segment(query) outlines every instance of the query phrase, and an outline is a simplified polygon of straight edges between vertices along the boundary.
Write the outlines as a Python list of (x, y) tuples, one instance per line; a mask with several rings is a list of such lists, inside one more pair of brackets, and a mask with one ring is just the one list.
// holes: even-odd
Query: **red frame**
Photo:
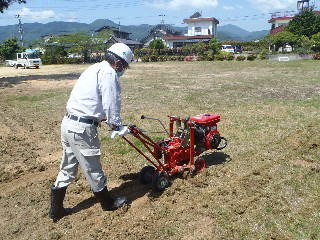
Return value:
[(157, 155), (154, 151), (154, 149), (159, 150), (157, 151), (165, 152), (165, 148), (161, 147), (145, 134), (138, 128), (134, 126), (130, 126), (131, 135), (140, 140), (141, 143), (145, 146), (148, 151), (153, 157), (156, 160), (153, 160), (144, 153), (127, 138), (125, 136), (121, 137), (139, 153), (150, 163), (158, 170), (156, 171), (162, 171), (167, 173), (171, 175), (181, 172), (185, 170), (193, 171), (195, 168), (195, 162), (194, 158), (196, 153), (194, 148), (195, 142), (195, 124), (191, 121), (189, 121), (172, 116), (169, 116), (170, 120), (169, 127), (169, 137), (172, 138), (174, 137), (173, 131), (174, 129), (174, 122), (178, 121), (183, 122), (187, 122), (190, 129), (189, 158), (189, 163), (182, 166), (169, 166), (169, 164), (162, 163)]

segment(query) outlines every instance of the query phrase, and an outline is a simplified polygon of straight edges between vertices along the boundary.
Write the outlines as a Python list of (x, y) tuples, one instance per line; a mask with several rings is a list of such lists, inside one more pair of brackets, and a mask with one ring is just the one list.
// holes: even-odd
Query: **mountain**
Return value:
[[(99, 19), (89, 24), (74, 22), (67, 22), (57, 21), (44, 24), (40, 23), (27, 23), (23, 24), (24, 33), (24, 37), (25, 41), (30, 43), (35, 40), (39, 39), (43, 36), (51, 34), (56, 35), (63, 34), (67, 34), (77, 32), (93, 33), (96, 30), (104, 26), (118, 27), (118, 24), (112, 21), (105, 19)], [(229, 25), (219, 26), (218, 29), (218, 38), (222, 41), (229, 40), (244, 41), (248, 41), (257, 39), (262, 38), (268, 34), (267, 30), (263, 31), (251, 32), (245, 30), (239, 27), (234, 25), (228, 24)], [(132, 33), (130, 36), (132, 40), (140, 40), (149, 34), (150, 29), (154, 28), (154, 25), (143, 24), (141, 25), (134, 25), (120, 26), (121, 30)], [(0, 42), (6, 39), (11, 37), (15, 37), (19, 38), (18, 31), (18, 25), (9, 25), (7, 26), (0, 26)], [(172, 26), (176, 31), (186, 32), (186, 27), (180, 27)]]
[(231, 24), (220, 26), (219, 26), (217, 32), (218, 30), (218, 36), (219, 40), (227, 40), (246, 41), (250, 41), (260, 39), (268, 35), (269, 31), (268, 30), (256, 31), (250, 32), (239, 27)]

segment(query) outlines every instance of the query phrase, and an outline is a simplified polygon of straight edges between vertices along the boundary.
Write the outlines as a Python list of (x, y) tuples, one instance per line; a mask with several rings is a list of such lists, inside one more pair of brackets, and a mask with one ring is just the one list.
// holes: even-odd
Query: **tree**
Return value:
[(192, 45), (192, 49), (193, 53), (194, 53), (200, 56), (204, 56), (206, 51), (208, 50), (208, 48), (207, 44), (206, 44), (203, 42), (199, 42), (197, 43)]
[(290, 32), (281, 32), (269, 37), (271, 44), (272, 45), (274, 45), (278, 50), (281, 46), (283, 52), (283, 50), (286, 46), (287, 45), (294, 47), (299, 44), (299, 37), (294, 34)]
[(103, 55), (108, 50), (106, 49), (110, 46), (105, 43), (112, 37), (112, 30), (110, 30), (104, 29), (97, 34), (93, 36), (92, 37), (91, 53), (95, 53), (96, 58), (100, 61), (101, 60)]
[(306, 11), (294, 17), (286, 28), (286, 30), (296, 35), (301, 36), (306, 36), (310, 38), (313, 35), (319, 32), (320, 32), (320, 16), (317, 16), (314, 12), (314, 11), (309, 10), (311, 11)]
[(89, 58), (90, 49), (92, 48), (92, 44), (93, 44), (91, 36), (88, 35), (84, 33), (75, 33), (70, 35), (62, 36), (58, 36), (51, 41), (58, 43), (61, 46), (68, 48), (68, 52), (71, 54), (79, 55), (83, 60), (83, 62), (87, 62)]
[(19, 41), (15, 38), (10, 38), (6, 40), (0, 46), (0, 57), (2, 57), (4, 59), (11, 59), (15, 58), (15, 55), (18, 51), (19, 53), (20, 48), (18, 42)]
[(158, 54), (160, 55), (160, 50), (165, 48), (165, 46), (162, 40), (163, 39), (156, 39), (152, 41), (151, 41), (149, 45), (149, 46), (151, 49), (155, 49), (158, 50)]
[(3, 13), (3, 11), (9, 7), (9, 5), (13, 4), (14, 2), (18, 2), (19, 4), (24, 3), (26, 3), (26, 0), (0, 0), (0, 12)]
[(308, 37), (304, 36), (300, 36), (298, 40), (298, 44), (297, 44), (299, 48), (298, 48), (294, 50), (300, 54), (307, 54), (311, 52), (312, 50), (312, 42)]
[(41, 58), (44, 64), (58, 64), (65, 63), (65, 59), (66, 59), (68, 54), (67, 53), (64, 48), (65, 47), (54, 45), (48, 45), (44, 47), (45, 51), (45, 53)]
[(212, 52), (212, 55), (215, 55), (220, 53), (221, 49), (221, 44), (216, 38), (212, 38), (209, 43), (209, 50), (213, 51)]
[(313, 47), (312, 47), (314, 51), (319, 52), (320, 52), (320, 32), (312, 36), (311, 41), (313, 45)]

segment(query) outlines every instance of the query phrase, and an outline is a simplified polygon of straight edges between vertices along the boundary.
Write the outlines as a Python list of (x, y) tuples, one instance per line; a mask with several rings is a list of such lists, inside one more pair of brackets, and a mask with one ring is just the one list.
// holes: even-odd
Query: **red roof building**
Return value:
[[(268, 22), (272, 24), (271, 27), (270, 34), (272, 35), (277, 33), (282, 32), (284, 31), (286, 26), (288, 26), (290, 21), (292, 20), (295, 15), (294, 14), (291, 16), (281, 16), (281, 14), (277, 13), (279, 14), (273, 14)], [(320, 11), (315, 11), (313, 12), (317, 15), (320, 15)]]
[(212, 17), (202, 17), (200, 13), (196, 13), (187, 19), (184, 19), (183, 22), (188, 25), (188, 33), (183, 36), (166, 36), (163, 38), (165, 41), (168, 47), (173, 48), (177, 47), (181, 47), (185, 45), (190, 45), (199, 42), (204, 42), (208, 43), (211, 39), (217, 35), (217, 26), (219, 22), (216, 18)]

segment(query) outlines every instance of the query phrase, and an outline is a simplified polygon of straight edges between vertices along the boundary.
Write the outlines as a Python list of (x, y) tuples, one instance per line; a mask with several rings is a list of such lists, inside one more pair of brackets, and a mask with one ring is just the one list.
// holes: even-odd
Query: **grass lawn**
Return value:
[[(59, 165), (59, 126), (71, 88), (54, 87), (45, 89), (23, 87), (23, 82), (15, 86), (20, 92), (8, 92), (4, 88), (0, 94), (0, 125), (8, 131), (0, 136), (0, 151), (3, 157), (1, 161), (0, 180), (7, 185), (33, 172), (44, 171), (48, 177), (39, 181), (39, 189), (28, 190), (38, 196), (37, 209), (32, 212), (33, 206), (32, 196), (27, 196), (21, 210), (11, 210), (24, 197), (8, 191), (0, 199), (0, 204), (4, 204), (8, 210), (0, 210), (0, 216), (13, 215), (6, 230), (0, 230), (12, 239), (66, 239), (289, 239), (320, 239), (320, 61), (271, 62), (267, 61), (235, 62), (186, 62), (134, 63), (122, 79), (122, 111), (125, 124), (134, 124), (149, 131), (161, 131), (160, 125), (155, 122), (140, 119), (141, 115), (159, 118), (168, 123), (167, 114), (185, 117), (208, 112), (221, 114), (221, 121), (218, 127), (222, 135), (229, 139), (229, 146), (222, 152), (210, 152), (203, 154), (209, 168), (190, 179), (173, 178), (171, 186), (161, 194), (154, 194), (148, 186), (143, 186), (136, 180), (137, 174), (147, 162), (121, 139), (111, 140), (106, 127), (101, 128), (100, 133), (102, 141), (103, 163), (111, 187), (127, 195), (132, 202), (132, 206), (125, 211), (103, 213), (97, 204), (61, 220), (56, 226), (45, 217), (48, 206), (48, 188), (54, 179)], [(72, 206), (91, 197), (91, 193), (82, 174), (71, 188), (65, 205)], [(56, 152), (57, 156), (44, 162), (43, 158), (49, 152)], [(43, 223), (42, 227), (32, 224), (39, 215)], [(153, 138), (162, 137), (160, 133), (150, 133)], [(12, 170), (12, 164), (21, 170), (17, 173)], [(77, 72), (75, 65), (68, 72)], [(17, 225), (21, 231), (14, 232)], [(21, 187), (22, 194), (27, 190)], [(26, 151), (19, 155), (17, 151)]]

